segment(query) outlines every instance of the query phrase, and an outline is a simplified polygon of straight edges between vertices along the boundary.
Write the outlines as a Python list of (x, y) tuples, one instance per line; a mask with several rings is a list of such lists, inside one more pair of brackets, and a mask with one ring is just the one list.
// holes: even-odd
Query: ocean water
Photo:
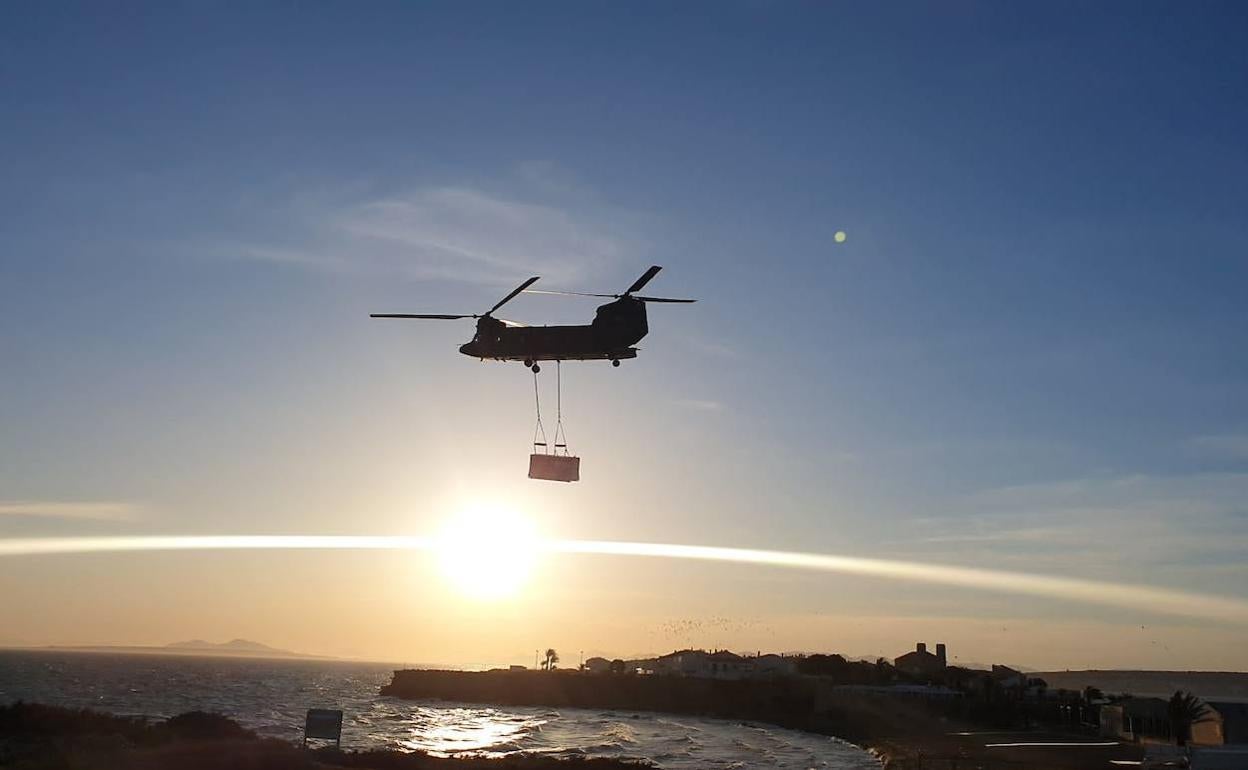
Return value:
[(379, 688), (389, 681), (393, 666), (367, 663), (269, 660), (42, 651), (0, 651), (0, 704), (20, 700), (161, 718), (196, 709), (226, 714), (264, 735), (292, 741), (301, 740), (305, 709), (316, 707), (344, 709), (343, 747), (421, 750), (440, 755), (478, 753), (492, 756), (531, 753), (649, 759), (661, 768), (829, 768), (833, 770), (879, 770), (880, 764), (867, 752), (837, 739), (763, 725), (651, 713), (532, 707), (499, 707), (396, 699), (378, 695)]

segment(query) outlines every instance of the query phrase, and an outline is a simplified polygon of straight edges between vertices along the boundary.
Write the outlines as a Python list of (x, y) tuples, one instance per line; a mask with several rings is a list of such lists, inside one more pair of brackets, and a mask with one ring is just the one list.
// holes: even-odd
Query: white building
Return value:
[(747, 659), (727, 651), (708, 652), (703, 650), (692, 650), (686, 649), (662, 656), (656, 660), (656, 672), (662, 674), (705, 678), (728, 679), (740, 679), (748, 675), (751, 669)]

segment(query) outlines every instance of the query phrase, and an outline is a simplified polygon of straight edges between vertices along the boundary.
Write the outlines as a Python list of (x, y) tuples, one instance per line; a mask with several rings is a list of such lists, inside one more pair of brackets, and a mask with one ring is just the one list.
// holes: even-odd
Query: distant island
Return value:
[(243, 655), (287, 657), (287, 656), (312, 657), (300, 653), (272, 647), (259, 642), (238, 638), (226, 642), (216, 643), (198, 639), (170, 643), (165, 645), (166, 649), (182, 651), (209, 652), (231, 655)]
[(259, 642), (240, 638), (236, 638), (226, 642), (217, 643), (199, 639), (175, 642), (160, 646), (93, 645), (83, 646), (51, 646), (45, 649), (65, 651), (104, 652), (131, 654), (181, 655), (196, 656), (267, 658), (324, 660), (334, 659), (329, 656), (314, 655), (276, 648)]

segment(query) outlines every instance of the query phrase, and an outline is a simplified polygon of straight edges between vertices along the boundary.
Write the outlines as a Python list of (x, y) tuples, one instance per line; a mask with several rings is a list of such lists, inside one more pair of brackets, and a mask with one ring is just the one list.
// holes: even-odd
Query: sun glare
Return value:
[(482, 600), (494, 600), (512, 597), (527, 583), (535, 564), (538, 547), (536, 532), (531, 520), (514, 510), (490, 506), (475, 506), (461, 511), (445, 523), (435, 544), (440, 569), (445, 579), (465, 596)]

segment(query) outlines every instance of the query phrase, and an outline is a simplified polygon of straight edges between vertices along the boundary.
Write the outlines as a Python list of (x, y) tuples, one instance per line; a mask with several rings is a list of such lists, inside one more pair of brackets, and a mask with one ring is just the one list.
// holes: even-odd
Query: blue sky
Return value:
[[(1248, 595), (1248, 445), (1246, 257), (1248, 15), (1239, 4), (767, 4), (188, 4), (7, 6), (0, 14), (0, 356), (0, 494), (3, 535), (413, 531), (470, 497), (519, 504), (558, 534), (850, 553), (1138, 582), (1237, 597)], [(570, 440), (584, 458), (584, 483), (552, 489), (522, 478), (532, 419), (528, 373), (457, 356), (470, 326), (369, 322), (368, 312), (479, 312), (529, 274), (548, 287), (618, 292), (653, 262), (667, 267), (650, 290), (702, 300), (692, 307), (655, 307), (641, 357), (616, 370), (588, 363), (564, 368)], [(1098, 622), (1135, 628), (1137, 616), (875, 583), (782, 577), (783, 609), (758, 573), (702, 571), (688, 579), (690, 604), (662, 608), (674, 617), (714, 612), (824, 618), (828, 645), (891, 653), (913, 634), (1019, 614), (1021, 625)], [(151, 627), (136, 608), (129, 624), (82, 634), (46, 606), (72, 575), (95, 574), (110, 594), (138, 590), (148, 565), (63, 558), (0, 564), (4, 578), (35, 586), (24, 641), (111, 641), (237, 634), (184, 619)], [(1165, 660), (1144, 646), (1121, 655), (1142, 665), (1243, 667), (1244, 628), (1173, 624), (1176, 652)], [(592, 302), (521, 296), (506, 314), (526, 322), (573, 322), (592, 313)], [(231, 581), (244, 556), (195, 562), (202, 579)], [(837, 619), (874, 614), (878, 635), (836, 637)], [(987, 656), (1018, 648), (1020, 638), (978, 636), (964, 643)], [(347, 640), (333, 650), (396, 655), (401, 638), (382, 649)], [(1088, 628), (1072, 626), (1062, 650), (1076, 651)], [(729, 634), (693, 644), (758, 642)], [(255, 634), (281, 637), (257, 616)], [(1115, 663), (1109, 648), (1087, 663)]]

